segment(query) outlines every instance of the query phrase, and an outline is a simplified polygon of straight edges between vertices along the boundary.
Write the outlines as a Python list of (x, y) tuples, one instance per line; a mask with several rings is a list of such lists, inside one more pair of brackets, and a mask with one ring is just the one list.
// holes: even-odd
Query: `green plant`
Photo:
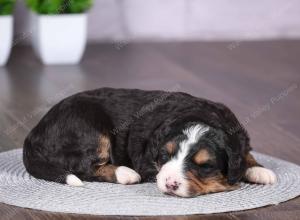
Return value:
[(0, 15), (11, 15), (13, 13), (14, 5), (16, 0), (0, 0)]
[(93, 2), (93, 0), (26, 0), (26, 3), (29, 8), (35, 12), (39, 14), (67, 14), (78, 13), (82, 13), (86, 11), (92, 6)]

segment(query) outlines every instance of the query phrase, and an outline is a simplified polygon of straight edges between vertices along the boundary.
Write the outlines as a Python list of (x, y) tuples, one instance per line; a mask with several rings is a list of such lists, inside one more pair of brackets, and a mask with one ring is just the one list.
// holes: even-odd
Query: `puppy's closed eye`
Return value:
[(208, 162), (201, 164), (198, 166), (202, 169), (211, 169), (215, 167), (216, 166), (212, 163)]

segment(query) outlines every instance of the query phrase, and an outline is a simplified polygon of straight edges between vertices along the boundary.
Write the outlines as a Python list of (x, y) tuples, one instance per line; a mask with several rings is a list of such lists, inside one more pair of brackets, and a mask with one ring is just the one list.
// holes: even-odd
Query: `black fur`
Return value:
[[(110, 164), (127, 166), (137, 171), (141, 176), (143, 181), (153, 181), (157, 172), (154, 162), (159, 163), (164, 163), (162, 156), (164, 149), (164, 144), (181, 133), (182, 129), (190, 123), (204, 123), (218, 131), (222, 131), (225, 136), (224, 150), (225, 155), (221, 155), (226, 158), (225, 170), (229, 183), (233, 184), (240, 180), (246, 170), (245, 155), (251, 150), (248, 136), (232, 112), (224, 105), (179, 92), (149, 91), (122, 89), (103, 88), (76, 94), (65, 99), (53, 107), (30, 133), (24, 143), (24, 151), (23, 158), (26, 169), (34, 177), (56, 182), (65, 183), (65, 176), (70, 173), (77, 175), (81, 180), (95, 181), (94, 168), (99, 161), (96, 151), (98, 146), (98, 139), (100, 134), (105, 134), (109, 136), (112, 143), (110, 155)], [(209, 138), (215, 139), (220, 136), (216, 135)]]

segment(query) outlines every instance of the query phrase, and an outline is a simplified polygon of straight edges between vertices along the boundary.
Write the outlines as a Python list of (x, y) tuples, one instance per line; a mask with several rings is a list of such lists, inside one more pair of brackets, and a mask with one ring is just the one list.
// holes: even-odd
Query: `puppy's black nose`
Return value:
[(179, 184), (175, 181), (171, 183), (166, 183), (166, 188), (171, 191), (175, 191), (179, 188)]

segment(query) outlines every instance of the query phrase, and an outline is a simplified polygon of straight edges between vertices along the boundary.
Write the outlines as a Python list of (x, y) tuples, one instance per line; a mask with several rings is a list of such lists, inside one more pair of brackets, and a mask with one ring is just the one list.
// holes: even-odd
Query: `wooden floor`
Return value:
[[(295, 163), (300, 164), (300, 41), (274, 41), (270, 42), (192, 43), (146, 44), (118, 44), (90, 45), (80, 66), (52, 66), (47, 67), (40, 64), (29, 47), (15, 47), (7, 68), (0, 68), (0, 152), (21, 147), (25, 136), (49, 108), (64, 97), (79, 91), (101, 87), (119, 87), (149, 89), (176, 90), (184, 91), (199, 96), (226, 103), (236, 114), (248, 130), (252, 139), (252, 146), (257, 151), (281, 158)], [(276, 206), (247, 211), (213, 215), (200, 215), (180, 217), (169, 217), (168, 219), (285, 219), (300, 219), (300, 197)], [(70, 215), (50, 213), (31, 210), (0, 204), (0, 219), (112, 219), (119, 219), (121, 216), (111, 217)], [(135, 218), (133, 219), (160, 219), (159, 218)]]

